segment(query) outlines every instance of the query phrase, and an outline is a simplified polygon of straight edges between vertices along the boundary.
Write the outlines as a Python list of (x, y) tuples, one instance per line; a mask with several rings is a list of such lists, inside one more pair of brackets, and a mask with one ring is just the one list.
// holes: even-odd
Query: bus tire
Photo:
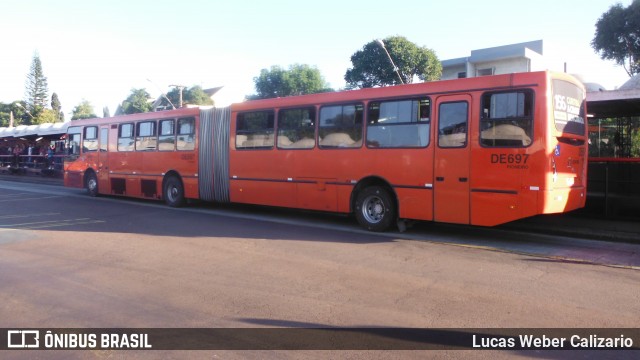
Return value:
[(359, 192), (356, 198), (355, 211), (355, 215), (358, 223), (366, 229), (370, 231), (380, 232), (388, 230), (395, 220), (396, 216), (395, 204), (389, 191), (382, 187), (378, 186), (372, 186), (366, 188)]
[(177, 176), (171, 176), (165, 180), (163, 192), (165, 203), (171, 207), (182, 207), (186, 201), (184, 195), (184, 189), (183, 185), (181, 181)]
[(98, 194), (98, 181), (96, 175), (93, 171), (89, 171), (85, 176), (85, 188), (86, 190), (88, 195), (92, 197), (96, 197)]

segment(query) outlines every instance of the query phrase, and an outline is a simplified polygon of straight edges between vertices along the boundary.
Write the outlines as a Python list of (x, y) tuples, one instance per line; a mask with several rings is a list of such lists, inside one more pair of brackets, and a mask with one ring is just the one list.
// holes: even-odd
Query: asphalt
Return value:
[[(564, 214), (541, 215), (512, 222), (499, 226), (505, 229), (518, 231), (539, 233), (563, 236), (636, 243), (640, 242), (640, 213), (630, 214), (613, 217), (605, 217), (604, 212), (597, 209), (584, 209)], [(24, 182), (59, 186), (63, 186), (63, 179), (59, 177), (44, 176), (35, 174), (20, 175), (3, 172), (0, 176), (0, 181)]]

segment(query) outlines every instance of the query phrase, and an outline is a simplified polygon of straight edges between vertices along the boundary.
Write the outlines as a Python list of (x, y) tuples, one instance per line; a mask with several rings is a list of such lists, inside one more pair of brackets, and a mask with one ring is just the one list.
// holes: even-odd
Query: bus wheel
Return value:
[(94, 172), (88, 172), (86, 175), (85, 183), (85, 187), (88, 195), (94, 197), (98, 195), (98, 183), (96, 175)]
[(373, 186), (363, 189), (358, 195), (356, 199), (356, 209), (355, 214), (359, 224), (368, 230), (379, 232), (388, 230), (395, 219), (396, 210), (391, 196), (387, 190), (382, 187), (377, 186)]
[(185, 201), (184, 193), (184, 189), (181, 180), (175, 176), (171, 176), (165, 181), (164, 190), (164, 196), (165, 202), (168, 206), (173, 207), (180, 207), (184, 205)]

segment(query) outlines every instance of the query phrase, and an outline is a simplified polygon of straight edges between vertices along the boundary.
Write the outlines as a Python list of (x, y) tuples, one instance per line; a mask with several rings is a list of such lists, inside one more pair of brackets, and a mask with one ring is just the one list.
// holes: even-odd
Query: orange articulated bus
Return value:
[(569, 75), (549, 72), (531, 72), (251, 101), (215, 109), (183, 109), (110, 118), (81, 120), (69, 127), (67, 137), (68, 158), (65, 164), (65, 186), (85, 187), (90, 195), (102, 194), (161, 199), (171, 206), (182, 206), (187, 199), (265, 205), (354, 214), (360, 224), (369, 230), (382, 231), (405, 219), (491, 226), (539, 214), (560, 213), (584, 207), (586, 194), (587, 136), (585, 91), (581, 83)]

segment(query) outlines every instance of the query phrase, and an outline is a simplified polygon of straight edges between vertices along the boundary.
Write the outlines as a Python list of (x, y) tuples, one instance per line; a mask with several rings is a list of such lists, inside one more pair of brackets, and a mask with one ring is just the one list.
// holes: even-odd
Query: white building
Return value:
[(528, 42), (476, 50), (471, 51), (471, 56), (441, 61), (443, 69), (441, 79), (443, 80), (491, 75), (505, 74), (521, 72), (540, 71), (547, 69), (543, 56), (543, 40)]

